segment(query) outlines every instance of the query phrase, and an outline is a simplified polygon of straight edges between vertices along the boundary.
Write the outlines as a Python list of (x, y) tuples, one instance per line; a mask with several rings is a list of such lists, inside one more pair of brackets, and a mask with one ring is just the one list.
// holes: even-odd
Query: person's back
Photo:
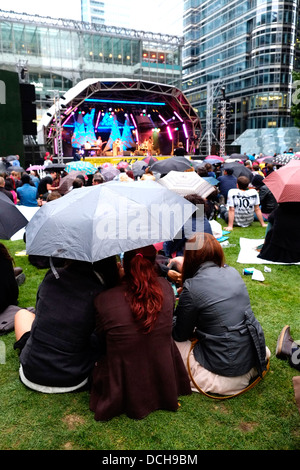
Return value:
[(226, 170), (225, 170), (223, 175), (217, 178), (219, 182), (218, 188), (220, 192), (220, 194), (224, 196), (225, 200), (225, 202), (227, 202), (227, 198), (228, 192), (230, 189), (235, 189), (237, 186), (237, 178), (233, 175), (233, 171), (232, 169), (228, 169)]
[[(36, 306), (36, 314), (30, 330), (30, 335), (20, 353), (20, 375), (23, 383), (33, 389), (50, 393), (65, 391), (78, 387), (86, 383), (98, 353), (98, 345), (93, 334), (95, 323), (94, 297), (105, 288), (93, 270), (93, 264), (81, 262), (73, 262), (64, 268), (57, 268), (58, 278), (52, 270), (48, 271), (38, 290)], [(18, 342), (14, 347), (18, 349)]]
[[(132, 309), (136, 302), (138, 306), (138, 298), (130, 293), (131, 283), (124, 282), (119, 286), (102, 293), (96, 298), (95, 303), (97, 310), (97, 322), (96, 331), (100, 338), (104, 334), (106, 338), (106, 354), (97, 363), (93, 376), (93, 384), (91, 392), (90, 408), (95, 414), (95, 419), (104, 421), (124, 413), (135, 419), (141, 419), (157, 409), (163, 409), (175, 411), (178, 407), (178, 395), (191, 393), (188, 377), (182, 360), (171, 336), (172, 328), (173, 311), (175, 299), (170, 283), (165, 279), (157, 277), (156, 281), (146, 286), (143, 282), (145, 276), (140, 276), (140, 292), (155, 290), (156, 294), (152, 299), (148, 299), (147, 313), (156, 309), (152, 305), (163, 300), (154, 322), (147, 317), (146, 326), (143, 318), (137, 319)], [(134, 263), (139, 263), (143, 265), (143, 274), (147, 271), (145, 249), (141, 249), (135, 256)], [(125, 274), (127, 271), (128, 252), (124, 254)]]
[(30, 181), (30, 176), (27, 174), (23, 174), (21, 178), (22, 186), (18, 187), (17, 190), (17, 196), (19, 200), (19, 204), (22, 205), (30, 207), (34, 207), (38, 206), (37, 199), (37, 188), (32, 184), (31, 186)]
[[(227, 202), (228, 206), (234, 208), (234, 224), (243, 227), (248, 227), (252, 223), (254, 219), (255, 207), (259, 205), (260, 202), (258, 192), (253, 188), (248, 188), (249, 180), (245, 177), (238, 177), (238, 188), (228, 190)], [(245, 183), (240, 182), (245, 179)]]
[(17, 282), (15, 277), (12, 257), (10, 255), (6, 247), (0, 242), (0, 314), (10, 305), (17, 305), (18, 301), (19, 290)]

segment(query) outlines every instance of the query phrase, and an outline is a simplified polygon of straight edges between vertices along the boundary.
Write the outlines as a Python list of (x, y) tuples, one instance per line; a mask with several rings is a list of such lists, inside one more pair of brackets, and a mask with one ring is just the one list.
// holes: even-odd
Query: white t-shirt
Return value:
[(260, 204), (259, 196), (257, 191), (253, 188), (245, 190), (241, 190), (237, 188), (228, 190), (227, 205), (229, 207), (234, 207), (235, 212), (234, 219), (234, 224), (243, 227), (247, 227), (253, 222), (254, 216), (254, 210), (255, 206)]

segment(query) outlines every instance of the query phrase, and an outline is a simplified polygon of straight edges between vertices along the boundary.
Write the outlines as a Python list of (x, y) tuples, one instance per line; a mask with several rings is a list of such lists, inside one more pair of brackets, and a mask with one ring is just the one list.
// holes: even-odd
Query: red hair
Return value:
[(158, 276), (155, 267), (155, 262), (156, 250), (152, 245), (151, 246), (125, 253), (124, 258), (124, 267), (127, 285), (126, 297), (129, 302), (132, 313), (134, 318), (137, 322), (141, 322), (142, 329), (145, 333), (149, 333), (153, 329), (159, 313), (162, 307), (163, 299), (163, 294), (161, 286), (158, 280)]

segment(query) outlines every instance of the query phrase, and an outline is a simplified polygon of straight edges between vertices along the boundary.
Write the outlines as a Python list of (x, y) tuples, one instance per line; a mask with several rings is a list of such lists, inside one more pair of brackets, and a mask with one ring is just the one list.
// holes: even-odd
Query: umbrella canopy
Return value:
[(66, 164), (55, 163), (51, 163), (47, 165), (44, 165), (44, 170), (47, 171), (53, 170), (56, 171), (62, 171), (66, 168)]
[(179, 233), (182, 227), (197, 208), (185, 199), (154, 181), (132, 181), (125, 184), (116, 180), (103, 184), (73, 190), (69, 193), (62, 197), (42, 206), (27, 225), (26, 232), (26, 250), (27, 254), (50, 256), (94, 262), (104, 258), (147, 245), (172, 239)]
[(4, 194), (0, 191), (0, 239), (9, 240), (13, 235), (24, 227), (29, 222), (18, 209), (16, 205)]
[(12, 165), (10, 166), (5, 170), (10, 173), (10, 172), (15, 171), (19, 173), (21, 173), (25, 172), (24, 168), (20, 166), (14, 166)]
[(202, 177), (202, 179), (206, 181), (212, 185), (215, 186), (219, 184), (220, 183), (219, 180), (213, 177)]
[(171, 171), (164, 177), (159, 180), (159, 183), (171, 190), (183, 196), (194, 194), (196, 194), (204, 198), (205, 198), (215, 190), (215, 189), (210, 183), (206, 181), (195, 172), (183, 172)]
[(97, 170), (97, 168), (93, 166), (90, 162), (82, 161), (71, 161), (73, 162), (69, 162), (66, 166), (66, 172), (69, 173), (72, 171), (83, 171), (86, 175), (90, 174), (94, 174)]
[(242, 154), (234, 153), (230, 155), (230, 158), (236, 158), (242, 160), (248, 160), (249, 158), (249, 156)]
[(186, 170), (191, 168), (191, 165), (189, 161), (184, 157), (172, 157), (162, 160), (160, 160), (156, 162), (150, 166), (151, 171), (159, 173), (164, 175), (170, 172), (171, 171), (178, 171), (182, 172)]
[(79, 175), (84, 175), (86, 174), (82, 171), (71, 171), (71, 172), (67, 174), (67, 175), (60, 179), (60, 183), (57, 189), (58, 192), (62, 195), (63, 195), (68, 192), (68, 191), (71, 187), (74, 181), (77, 177)]
[(106, 182), (113, 180), (114, 178), (120, 174), (120, 169), (119, 171), (116, 167), (112, 166), (113, 167), (108, 167), (101, 170), (101, 174)]
[(292, 160), (287, 164), (276, 171), (271, 172), (264, 180), (264, 184), (270, 189), (276, 199), (278, 203), (287, 202), (300, 202), (300, 160)]
[(205, 157), (205, 160), (209, 160), (213, 159), (217, 160), (221, 162), (224, 162), (225, 161), (223, 157), (218, 156), (214, 156), (210, 155), (210, 156)]
[(33, 165), (29, 166), (26, 170), (27, 171), (35, 171), (44, 170), (44, 166), (40, 165)]
[(106, 162), (102, 164), (101, 167), (104, 168), (110, 168), (115, 166), (113, 164), (109, 162)]
[(279, 154), (274, 157), (274, 163), (277, 164), (281, 165), (285, 165), (290, 162), (290, 161), (294, 159), (294, 154), (290, 154), (286, 153), (288, 154)]
[(222, 163), (219, 159), (213, 158), (209, 158), (204, 160), (206, 162), (204, 163), (217, 164), (222, 164)]
[(117, 164), (117, 168), (119, 169), (123, 168), (127, 168), (129, 165), (127, 161), (121, 161)]
[(148, 156), (142, 159), (143, 161), (147, 163), (148, 166), (150, 166), (157, 161), (159, 160), (155, 157), (150, 155), (151, 156)]
[(267, 156), (260, 158), (256, 160), (259, 163), (274, 163), (275, 159), (274, 157), (270, 156)]
[(237, 178), (240, 176), (245, 176), (251, 180), (249, 181), (252, 181), (253, 175), (252, 171), (248, 168), (244, 166), (244, 164), (236, 162), (228, 163), (225, 162), (224, 166), (223, 164), (223, 169), (225, 170), (228, 168), (232, 168), (233, 170), (233, 175), (237, 177)]
[(137, 160), (139, 161), (134, 162), (131, 166), (134, 177), (141, 176), (145, 173), (145, 169), (147, 168), (147, 164), (146, 162), (142, 160)]

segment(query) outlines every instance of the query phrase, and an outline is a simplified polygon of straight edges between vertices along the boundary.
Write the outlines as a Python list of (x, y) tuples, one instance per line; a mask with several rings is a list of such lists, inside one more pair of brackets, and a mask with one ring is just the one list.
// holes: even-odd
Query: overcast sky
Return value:
[(1, 5), (0, 9), (9, 11), (22, 12), (33, 14), (37, 14), (41, 16), (48, 16), (56, 18), (63, 18), (80, 20), (80, 0), (52, 0), (48, 1), (42, 0), (36, 1), (38, 0), (10, 0), (7, 2), (1, 1)]

